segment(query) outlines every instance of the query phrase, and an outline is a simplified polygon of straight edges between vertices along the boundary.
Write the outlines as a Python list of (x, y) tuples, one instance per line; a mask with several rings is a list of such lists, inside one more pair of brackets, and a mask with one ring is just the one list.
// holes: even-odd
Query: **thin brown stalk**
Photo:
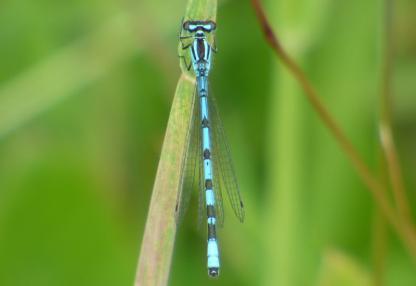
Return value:
[(374, 175), (369, 168), (353, 145), (335, 121), (331, 115), (322, 103), (317, 93), (304, 73), (294, 60), (290, 57), (281, 44), (279, 40), (273, 31), (259, 0), (250, 0), (253, 6), (266, 39), (276, 54), (282, 62), (289, 70), (302, 87), (307, 98), (318, 115), (340, 146), (349, 159), (359, 175), (368, 188), (381, 212), (392, 226), (409, 250), (412, 256), (416, 259), (416, 236), (412, 227), (407, 221), (400, 221), (397, 216), (395, 211), (388, 201), (385, 188)]

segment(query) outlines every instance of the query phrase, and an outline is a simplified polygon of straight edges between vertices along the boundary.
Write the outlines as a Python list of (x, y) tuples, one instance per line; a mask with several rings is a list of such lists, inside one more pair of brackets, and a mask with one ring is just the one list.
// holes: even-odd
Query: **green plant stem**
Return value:
[(259, 0), (251, 0), (253, 6), (267, 41), (277, 55), (299, 83), (312, 106), (317, 113), (324, 124), (334, 137), (352, 164), (363, 181), (367, 186), (380, 210), (387, 220), (393, 227), (409, 250), (413, 258), (416, 258), (416, 236), (413, 228), (408, 221), (400, 221), (395, 211), (388, 201), (386, 194), (386, 189), (372, 173), (353, 145), (324, 106), (321, 101), (317, 93), (310, 83), (304, 73), (294, 60), (290, 57), (281, 44), (271, 27)]

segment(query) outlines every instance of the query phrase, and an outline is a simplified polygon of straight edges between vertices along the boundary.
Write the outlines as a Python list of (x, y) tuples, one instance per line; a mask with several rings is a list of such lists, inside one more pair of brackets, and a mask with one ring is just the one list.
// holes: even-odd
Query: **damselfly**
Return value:
[[(216, 28), (216, 23), (212, 21), (189, 20), (182, 23), (180, 39), (184, 63), (187, 69), (192, 70), (196, 78), (196, 91), (193, 97), (193, 109), (190, 127), (188, 131), (187, 141), (188, 147), (183, 161), (181, 189), (178, 193), (176, 212), (178, 217), (188, 202), (186, 192), (197, 186), (200, 191), (199, 200), (199, 210), (204, 208), (203, 200), (204, 196), (207, 216), (208, 233), (207, 260), (208, 274), (212, 277), (218, 276), (220, 267), (219, 250), (216, 232), (216, 225), (223, 225), (224, 215), (222, 197), (222, 193), (225, 189), (235, 214), (242, 223), (244, 219), (244, 208), (231, 159), (230, 152), (213, 96), (208, 91), (208, 78), (211, 68), (213, 52), (216, 52), (214, 32)], [(212, 37), (213, 43), (209, 42)]]

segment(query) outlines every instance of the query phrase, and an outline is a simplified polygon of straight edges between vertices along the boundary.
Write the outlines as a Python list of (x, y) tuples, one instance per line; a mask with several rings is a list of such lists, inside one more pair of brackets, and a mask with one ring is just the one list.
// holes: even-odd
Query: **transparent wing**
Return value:
[(220, 173), (218, 172), (218, 168), (215, 166), (218, 166), (218, 160), (216, 160), (217, 156), (216, 157), (215, 147), (213, 147), (213, 152), (212, 157), (214, 169), (213, 172), (213, 185), (215, 197), (215, 206), (216, 220), (218, 227), (222, 227), (224, 223), (224, 216), (223, 203), (221, 182), (220, 177)]
[[(213, 186), (215, 197), (215, 209), (217, 225), (221, 228), (224, 224), (224, 216), (223, 201), (222, 192), (223, 188), (221, 184), (221, 171), (219, 167), (221, 163), (219, 159), (221, 155), (217, 147), (218, 146), (217, 141), (218, 136), (216, 136), (216, 130), (215, 130), (218, 126), (216, 123), (214, 111), (215, 113), (215, 106), (211, 106), (212, 102), (209, 101), (208, 103), (210, 122), (210, 129), (211, 141), (212, 147), (211, 145), (212, 152), (213, 176)], [(208, 99), (212, 96), (209, 94)]]
[(225, 189), (233, 210), (238, 219), (243, 223), (245, 214), (244, 208), (231, 157), (229, 145), (225, 135), (223, 126), (220, 118), (215, 99), (211, 93), (208, 97), (209, 103), (209, 111), (211, 119), (211, 128), (213, 147), (214, 174), (219, 182), (218, 187), (215, 189), (217, 200), (222, 202), (222, 193)]
[(196, 96), (196, 109), (197, 119), (198, 125), (197, 125), (195, 137), (197, 138), (196, 140), (199, 152), (198, 174), (197, 182), (198, 194), (199, 199), (198, 202), (198, 228), (201, 229), (204, 225), (203, 223), (206, 219), (206, 209), (205, 194), (205, 190), (203, 176), (203, 166), (202, 153), (201, 130), (201, 116), (199, 96)]
[[(201, 229), (203, 225), (203, 223), (206, 219), (207, 218), (206, 214), (205, 191), (203, 184), (203, 178), (202, 180), (203, 174), (203, 166), (201, 166), (199, 169), (199, 180), (198, 191), (199, 195), (198, 214), (198, 228)], [(202, 160), (201, 159), (201, 163), (202, 165)]]
[(192, 192), (198, 184), (199, 169), (201, 152), (197, 141), (198, 139), (198, 111), (197, 97), (194, 90), (194, 95), (192, 101), (192, 108), (191, 119), (187, 133), (186, 142), (187, 146), (181, 169), (181, 181), (176, 203), (175, 216), (178, 224), (181, 222), (188, 208)]

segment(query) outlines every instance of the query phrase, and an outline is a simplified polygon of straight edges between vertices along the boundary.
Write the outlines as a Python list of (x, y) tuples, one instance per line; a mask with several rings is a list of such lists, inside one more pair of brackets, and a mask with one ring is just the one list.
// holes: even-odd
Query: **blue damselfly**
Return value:
[[(177, 217), (183, 212), (184, 206), (188, 203), (185, 192), (189, 191), (196, 186), (199, 190), (200, 196), (199, 210), (204, 209), (203, 199), (205, 196), (205, 205), (207, 217), (208, 233), (207, 260), (208, 274), (212, 277), (218, 276), (220, 267), (219, 249), (216, 231), (216, 227), (223, 224), (224, 217), (222, 193), (225, 189), (235, 214), (242, 223), (244, 219), (244, 208), (231, 159), (229, 147), (225, 137), (224, 132), (214, 99), (208, 88), (208, 78), (211, 68), (213, 55), (216, 51), (214, 32), (216, 28), (216, 23), (212, 21), (189, 20), (182, 23), (180, 39), (182, 54), (181, 56), (188, 71), (192, 70), (196, 78), (196, 91), (193, 97), (193, 109), (190, 127), (188, 131), (187, 141), (188, 147), (183, 160), (181, 189), (179, 190), (176, 209)], [(213, 39), (211, 44), (210, 39)]]

